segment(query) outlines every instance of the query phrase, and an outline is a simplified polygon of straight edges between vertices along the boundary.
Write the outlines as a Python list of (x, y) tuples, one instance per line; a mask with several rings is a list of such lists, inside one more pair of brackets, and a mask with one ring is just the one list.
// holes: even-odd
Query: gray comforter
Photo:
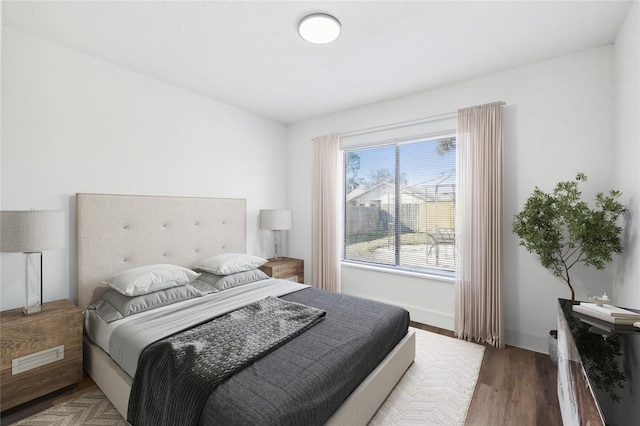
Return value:
[(199, 425), (321, 425), (334, 413), (349, 395), (407, 333), (409, 322), (408, 312), (401, 308), (359, 298), (308, 288), (280, 297), (284, 299), (327, 311), (324, 320), (279, 348), (238, 372), (220, 384), (209, 397), (201, 414)]
[(212, 390), (223, 380), (245, 366), (290, 340), (314, 325), (326, 315), (322, 310), (272, 297), (264, 299), (190, 329), (154, 343), (143, 351), (132, 386), (127, 419), (132, 425), (140, 426), (175, 425), (197, 425), (202, 408)]
[[(409, 320), (409, 313), (401, 308), (350, 296), (327, 292), (283, 280), (266, 280), (218, 293), (210, 300), (195, 300), (187, 313), (179, 309), (148, 314), (140, 318), (127, 321), (115, 329), (110, 341), (111, 356), (127, 371), (127, 365), (132, 370), (129, 374), (133, 376), (138, 360), (137, 350), (179, 331), (202, 323), (215, 316), (223, 314), (271, 295), (326, 311), (325, 318), (319, 323), (221, 382), (208, 397), (200, 416), (199, 425), (321, 425), (336, 411), (349, 395), (407, 333)], [(236, 307), (238, 298), (243, 302)]]

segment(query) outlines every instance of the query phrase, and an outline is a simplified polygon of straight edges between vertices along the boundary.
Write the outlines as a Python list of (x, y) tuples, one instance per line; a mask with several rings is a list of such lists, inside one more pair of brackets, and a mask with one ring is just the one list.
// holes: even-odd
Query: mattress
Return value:
[[(327, 312), (325, 319), (294, 339), (235, 374), (220, 384), (210, 395), (200, 418), (200, 425), (224, 424), (229, 425), (264, 424), (295, 425), (303, 424), (311, 425), (324, 423), (358, 385), (407, 333), (409, 320), (408, 312), (401, 308), (367, 300), (306, 287), (280, 297), (284, 299), (321, 309)], [(117, 325), (105, 323), (97, 320), (90, 311), (85, 318), (86, 332), (103, 349), (109, 350), (108, 342)], [(186, 308), (195, 302), (179, 302)], [(175, 309), (164, 307), (154, 311), (166, 310)], [(127, 318), (116, 323), (132, 320)]]

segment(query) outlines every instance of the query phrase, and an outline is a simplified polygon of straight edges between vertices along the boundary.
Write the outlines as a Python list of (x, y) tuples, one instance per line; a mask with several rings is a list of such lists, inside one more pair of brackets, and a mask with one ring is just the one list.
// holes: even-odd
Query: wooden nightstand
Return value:
[(82, 311), (68, 300), (60, 300), (55, 302), (43, 303), (41, 313), (24, 316), (21, 308), (0, 312), (0, 380), (2, 384), (0, 391), (0, 410), (5, 410), (80, 381), (83, 377), (82, 338)]
[(304, 261), (301, 259), (283, 257), (278, 261), (271, 260), (259, 268), (268, 275), (274, 278), (294, 280), (300, 283), (304, 283)]

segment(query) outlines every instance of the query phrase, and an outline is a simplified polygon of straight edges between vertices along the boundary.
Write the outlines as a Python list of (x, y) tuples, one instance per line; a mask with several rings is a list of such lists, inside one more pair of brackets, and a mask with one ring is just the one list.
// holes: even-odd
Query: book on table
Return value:
[(636, 322), (640, 322), (640, 313), (631, 311), (621, 308), (606, 304), (599, 306), (594, 303), (581, 302), (579, 305), (573, 305), (573, 310), (582, 314), (590, 316), (612, 323), (617, 324), (632, 325)]

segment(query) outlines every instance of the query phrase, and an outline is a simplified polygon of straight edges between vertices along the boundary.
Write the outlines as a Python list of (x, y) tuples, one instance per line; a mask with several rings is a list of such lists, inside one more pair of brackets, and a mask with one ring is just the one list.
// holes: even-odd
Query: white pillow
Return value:
[(197, 278), (200, 274), (189, 269), (174, 265), (166, 264), (156, 264), (130, 268), (117, 273), (102, 282), (118, 292), (127, 296), (135, 296), (150, 293), (168, 288), (184, 285), (191, 282)]
[(226, 275), (255, 269), (268, 262), (263, 258), (246, 254), (234, 253), (224, 253), (203, 259), (194, 265), (194, 269), (200, 270), (219, 275)]

